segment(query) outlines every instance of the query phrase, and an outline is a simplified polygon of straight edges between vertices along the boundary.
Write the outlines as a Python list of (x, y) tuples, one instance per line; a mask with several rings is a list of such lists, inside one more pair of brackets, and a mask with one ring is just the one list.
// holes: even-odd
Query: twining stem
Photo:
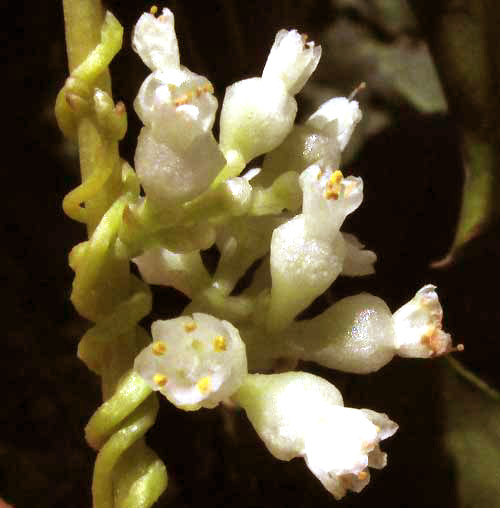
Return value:
[(90, 368), (101, 375), (103, 397), (106, 402), (96, 412), (87, 429), (88, 444), (100, 449), (96, 460), (92, 487), (94, 508), (149, 508), (166, 488), (167, 476), (164, 464), (146, 445), (143, 436), (155, 421), (158, 408), (157, 400), (132, 371), (133, 358), (149, 339), (136, 323), (151, 311), (151, 295), (148, 287), (130, 274), (129, 258), (121, 252), (117, 244), (117, 235), (123, 216), (123, 209), (139, 195), (132, 171), (119, 157), (117, 140), (125, 134), (124, 105), (114, 106), (111, 97), (111, 82), (107, 65), (121, 45), (122, 27), (111, 13), (104, 14), (100, 0), (63, 0), (70, 77), (58, 97), (56, 108), (59, 124), (65, 133), (73, 137), (75, 132), (62, 128), (73, 126), (76, 118), (76, 134), (79, 147), (82, 184), (65, 199), (65, 210), (71, 216), (86, 223), (89, 240), (76, 247), (70, 257), (71, 266), (75, 271), (72, 300), (79, 313), (95, 323), (80, 342), (79, 354)]
[[(89, 236), (98, 224), (102, 216), (119, 193), (120, 181), (120, 168), (117, 142), (110, 142), (89, 118), (84, 118), (79, 122), (78, 131), (78, 141), (82, 182), (86, 181), (93, 172), (97, 162), (103, 160), (112, 153), (114, 157), (112, 174), (101, 191), (84, 204), (88, 214), (87, 227)], [(97, 45), (100, 41), (101, 29), (104, 17), (104, 12), (100, 0), (63, 0), (67, 54), (70, 73), (85, 60), (87, 56)], [(107, 68), (96, 80), (94, 85), (111, 95), (111, 80)]]

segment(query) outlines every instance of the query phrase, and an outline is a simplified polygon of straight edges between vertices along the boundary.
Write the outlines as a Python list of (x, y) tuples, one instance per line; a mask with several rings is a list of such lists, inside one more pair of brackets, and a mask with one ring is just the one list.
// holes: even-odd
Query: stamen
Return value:
[(156, 5), (152, 5), (150, 9), (150, 14), (155, 15), (156, 15), (158, 11), (158, 7)]
[(196, 323), (193, 321), (184, 324), (184, 330), (189, 333), (190, 332), (195, 331), (197, 327)]
[(328, 200), (332, 199), (336, 200), (339, 198), (341, 189), (341, 182), (344, 177), (340, 170), (335, 170), (331, 175), (326, 185), (324, 196)]
[(200, 392), (204, 395), (208, 394), (211, 390), (211, 380), (210, 376), (208, 376), (201, 378), (197, 383), (197, 387)]
[(155, 355), (159, 356), (163, 355), (166, 351), (167, 347), (164, 341), (159, 340), (154, 342), (153, 341), (152, 350), (152, 351)]
[(153, 376), (153, 380), (156, 385), (160, 387), (163, 387), (167, 382), (167, 377), (164, 375), (160, 373), (158, 373)]
[(221, 335), (217, 335), (214, 339), (213, 343), (214, 349), (214, 351), (218, 352), (222, 352), (227, 350), (227, 345), (225, 337)]
[(368, 475), (369, 474), (365, 471), (361, 471), (357, 476), (359, 480), (363, 481), (367, 479)]
[(350, 101), (353, 99), (354, 99), (358, 92), (366, 88), (366, 84), (365, 82), (361, 82), (351, 93), (348, 98), (349, 102)]
[(340, 183), (343, 178), (344, 178), (343, 173), (339, 170), (338, 169), (334, 171), (330, 177), (330, 181), (332, 184), (336, 184)]
[(178, 107), (186, 104), (191, 102), (193, 98), (193, 92), (189, 91), (174, 101), (175, 106)]
[(126, 112), (126, 108), (124, 103), (121, 101), (119, 101), (115, 106), (115, 113), (120, 116)]
[(203, 94), (208, 93), (214, 93), (214, 89), (212, 84), (209, 82), (197, 87), (187, 92), (174, 101), (174, 105), (177, 107), (193, 102), (194, 97), (199, 97)]

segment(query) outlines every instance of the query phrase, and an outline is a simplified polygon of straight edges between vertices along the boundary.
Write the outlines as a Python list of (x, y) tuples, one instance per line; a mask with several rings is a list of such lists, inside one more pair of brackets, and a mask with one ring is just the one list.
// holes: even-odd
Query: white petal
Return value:
[[(300, 176), (300, 184), (303, 190), (303, 212), (305, 219), (305, 226), (308, 235), (326, 241), (332, 241), (339, 231), (342, 224), (347, 216), (359, 207), (363, 199), (363, 182), (361, 178), (349, 176), (345, 179), (340, 171), (333, 171), (331, 167), (322, 168), (316, 164), (306, 169)], [(331, 182), (339, 174), (338, 181)]]
[(265, 79), (280, 79), (285, 85), (291, 95), (295, 95), (302, 89), (306, 82), (317, 67), (321, 54), (321, 46), (315, 46), (314, 42), (306, 42), (306, 37), (300, 34), (295, 30), (280, 30), (277, 34), (266, 63), (262, 76)]
[(157, 71), (146, 78), (141, 87), (134, 103), (135, 110), (145, 125), (151, 128), (157, 140), (166, 143), (175, 150), (186, 150), (196, 137), (210, 132), (213, 125), (218, 104), (217, 100), (213, 94), (213, 88), (210, 82), (204, 77), (196, 74), (183, 67), (182, 68), (165, 71)]
[(171, 67), (179, 67), (179, 52), (177, 40), (174, 28), (174, 17), (172, 13), (169, 9), (163, 8), (162, 15), (157, 18), (153, 15), (149, 13), (144, 13), (139, 19), (134, 29), (132, 41), (132, 47), (136, 51), (147, 66), (152, 70), (164, 69)]
[(355, 127), (362, 117), (357, 101), (349, 101), (347, 98), (341, 97), (331, 99), (326, 102), (307, 120), (306, 124), (326, 132), (333, 130), (336, 136), (341, 149), (343, 151), (349, 141)]
[(355, 235), (344, 233), (342, 233), (346, 246), (347, 251), (343, 266), (342, 275), (353, 276), (362, 276), (375, 273), (374, 264), (377, 260), (376, 254), (372, 251), (364, 250), (364, 245), (359, 241)]

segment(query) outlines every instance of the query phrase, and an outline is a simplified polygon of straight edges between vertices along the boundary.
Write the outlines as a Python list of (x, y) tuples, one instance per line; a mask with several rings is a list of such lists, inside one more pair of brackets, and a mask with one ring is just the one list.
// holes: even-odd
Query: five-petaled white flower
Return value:
[(301, 371), (281, 374), (265, 375), (257, 374), (248, 376), (234, 398), (245, 410), (255, 429), (273, 455), (282, 460), (290, 460), (295, 457), (303, 457), (309, 468), (329, 491), (338, 499), (344, 496), (347, 490), (360, 491), (368, 484), (370, 478), (368, 467), (380, 469), (386, 466), (388, 456), (380, 450), (379, 443), (394, 434), (399, 427), (385, 415), (366, 409), (359, 410), (343, 407), (342, 395), (334, 386), (321, 378)]
[(153, 343), (142, 351), (135, 360), (134, 368), (154, 390), (160, 391), (168, 400), (181, 409), (195, 410), (201, 407), (212, 408), (233, 394), (240, 386), (247, 373), (247, 365), (245, 347), (236, 328), (230, 323), (202, 313), (194, 313), (192, 317), (184, 316), (169, 320), (154, 322), (152, 326)]

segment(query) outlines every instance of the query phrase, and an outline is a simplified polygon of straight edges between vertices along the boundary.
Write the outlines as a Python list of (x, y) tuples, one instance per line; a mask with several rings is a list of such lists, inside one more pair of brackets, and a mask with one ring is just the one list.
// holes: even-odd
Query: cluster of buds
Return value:
[[(184, 410), (214, 407), (225, 401), (242, 407), (270, 452), (280, 460), (303, 457), (311, 471), (337, 499), (350, 490), (358, 492), (370, 481), (368, 467), (383, 468), (388, 460), (378, 444), (396, 432), (398, 426), (385, 415), (366, 409), (345, 408), (340, 392), (329, 382), (305, 372), (272, 373), (277, 364), (286, 358), (291, 366), (303, 359), (346, 372), (365, 374), (376, 371), (396, 356), (422, 358), (438, 356), (453, 350), (450, 336), (441, 330), (442, 310), (433, 285), (424, 286), (412, 300), (393, 314), (381, 298), (367, 294), (345, 297), (311, 320), (296, 321), (297, 317), (340, 276), (361, 276), (373, 273), (376, 256), (353, 235), (340, 232), (344, 219), (363, 203), (363, 181), (360, 177), (344, 176), (340, 168), (341, 155), (362, 115), (357, 101), (341, 97), (327, 101), (301, 125), (295, 124), (297, 105), (294, 96), (300, 91), (320, 61), (321, 48), (296, 31), (279, 30), (261, 76), (240, 81), (227, 88), (221, 111), (219, 143), (211, 133), (218, 104), (210, 81), (181, 66), (172, 12), (164, 8), (160, 16), (147, 12), (138, 20), (133, 37), (133, 47), (152, 72), (143, 82), (134, 106), (144, 125), (138, 140), (134, 166), (146, 195), (136, 208), (150, 204), (149, 224), (165, 232), (153, 247), (149, 245), (134, 259), (145, 282), (176, 287), (192, 300), (180, 318), (154, 322), (152, 329), (153, 342), (136, 359), (135, 368), (151, 388), (162, 393), (173, 404)], [(202, 262), (199, 249), (217, 246), (220, 256), (215, 272), (211, 275)], [(232, 293), (239, 280), (256, 261), (261, 262), (249, 286), (237, 295)], [(256, 156), (265, 155), (261, 168), (246, 167)], [(172, 236), (196, 237), (176, 248)]]

